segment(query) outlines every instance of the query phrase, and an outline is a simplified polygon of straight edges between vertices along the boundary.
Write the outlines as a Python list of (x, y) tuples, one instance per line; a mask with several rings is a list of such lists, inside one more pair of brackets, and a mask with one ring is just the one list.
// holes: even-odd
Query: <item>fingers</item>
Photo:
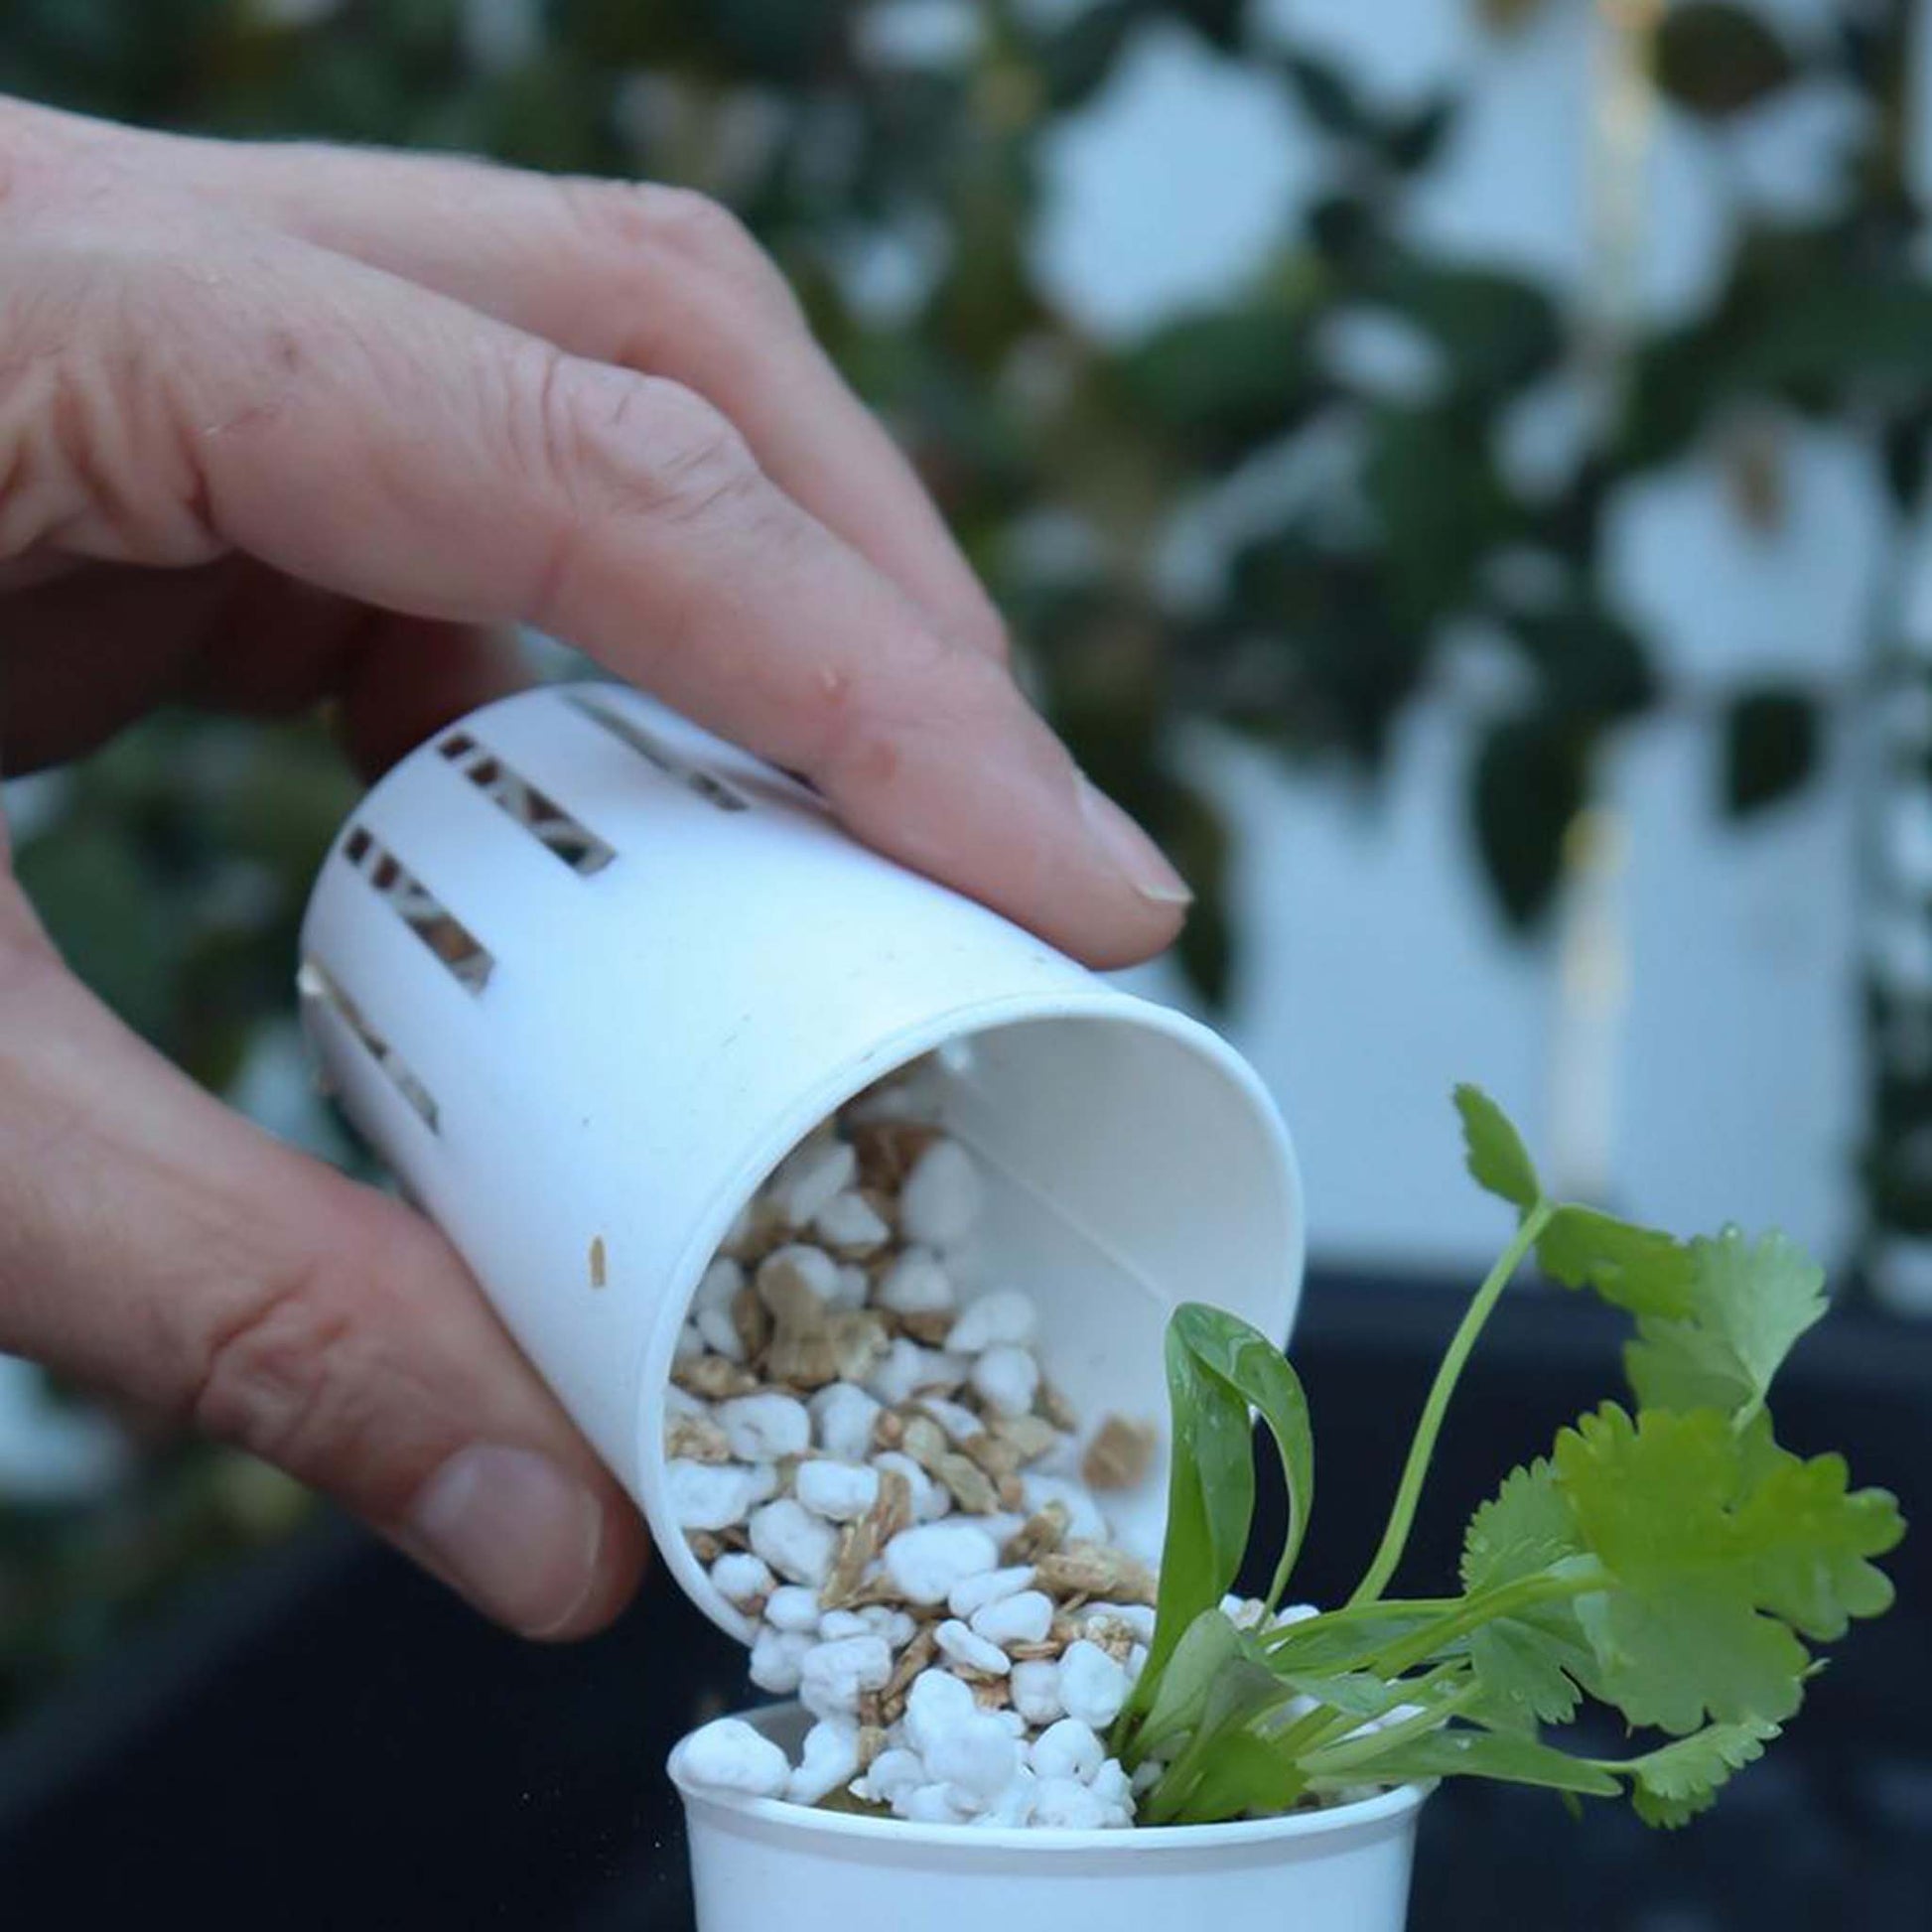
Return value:
[(783, 277), (731, 213), (692, 192), (648, 185), (563, 180), (459, 159), (290, 145), (265, 146), (133, 134), (124, 137), (168, 179), (303, 238), (437, 291), (578, 355), (671, 377), (704, 397), (739, 427), (768, 479), (896, 582), (950, 640), (1004, 656), (1005, 628), (910, 467), (816, 344)]
[[(575, 642), (698, 720), (812, 778), (861, 837), (972, 894), (1098, 965), (1124, 964), (1168, 942), (1186, 892), (1143, 833), (1088, 786), (995, 660), (942, 636), (903, 593), (770, 483), (731, 423), (684, 386), (584, 359), (374, 270), (271, 233), (249, 231), (240, 262), (231, 228), (187, 197), (153, 199), (137, 218), (165, 225), (194, 269), (75, 304), (56, 357), (66, 434), (40, 462), (19, 501), (57, 508), (66, 539), (125, 557), (146, 544), (198, 555), (234, 547), (307, 582), (412, 616), (468, 623), (523, 620)], [(10, 245), (68, 258), (91, 233), (129, 214), (55, 196)]]
[(293, 582), (242, 556), (199, 568), (175, 571), (129, 567), (63, 574), (6, 600), (6, 705), (0, 708), (0, 770), (21, 774), (83, 755), (160, 702), (183, 702), (243, 714), (283, 717), (334, 701), (345, 747), (360, 769), (373, 776), (454, 718), (528, 683), (528, 669), (512, 633), (381, 612)]
[(566, 1637), (601, 1627), (631, 1593), (643, 1559), (643, 1535), (633, 1510), (533, 1375), (443, 1239), (409, 1210), (287, 1150), (230, 1114), (118, 1026), (31, 938), (17, 902), (0, 908), (0, 1346), (248, 1449), (337, 1498), (497, 1619), (528, 1636)]

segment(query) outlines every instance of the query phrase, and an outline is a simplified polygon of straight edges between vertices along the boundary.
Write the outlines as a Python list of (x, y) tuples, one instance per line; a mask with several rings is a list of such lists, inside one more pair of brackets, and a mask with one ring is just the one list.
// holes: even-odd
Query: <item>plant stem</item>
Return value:
[(1398, 1614), (1412, 1614), (1425, 1617), (1442, 1615), (1458, 1608), (1465, 1598), (1451, 1597), (1388, 1599), (1325, 1611), (1267, 1633), (1263, 1644), (1271, 1651), (1284, 1648), (1313, 1632), (1319, 1632), (1387, 1619)]
[(1473, 1683), (1401, 1722), (1359, 1737), (1346, 1737), (1310, 1755), (1307, 1766), (1311, 1784), (1332, 1779), (1339, 1773), (1358, 1769), (1388, 1747), (1437, 1728), (1478, 1699), (1481, 1687)]
[(1470, 1595), (1452, 1612), (1391, 1645), (1372, 1660), (1369, 1668), (1377, 1675), (1389, 1679), (1425, 1660), (1447, 1644), (1483, 1624), (1539, 1603), (1567, 1600), (1605, 1588), (1610, 1577), (1596, 1562), (1586, 1560), (1562, 1576), (1546, 1570)]
[(1554, 1211), (1552, 1203), (1540, 1199), (1524, 1218), (1516, 1234), (1479, 1289), (1454, 1335), (1435, 1378), (1411, 1447), (1385, 1532), (1368, 1569), (1345, 1608), (1376, 1601), (1397, 1568), (1404, 1551), (1449, 1400), (1479, 1334), (1515, 1271), (1540, 1236)]
[(1296, 1541), (1291, 1539), (1285, 1545), (1265, 1598), (1265, 1617), (1272, 1617), (1278, 1608), (1300, 1552)]
[[(1285, 1755), (1305, 1756), (1361, 1728), (1366, 1720), (1324, 1705), (1299, 1719), (1274, 1740)], [(1426, 1698), (1439, 1686), (1467, 1671), (1467, 1665), (1461, 1660), (1451, 1660), (1415, 1681), (1403, 1703)]]

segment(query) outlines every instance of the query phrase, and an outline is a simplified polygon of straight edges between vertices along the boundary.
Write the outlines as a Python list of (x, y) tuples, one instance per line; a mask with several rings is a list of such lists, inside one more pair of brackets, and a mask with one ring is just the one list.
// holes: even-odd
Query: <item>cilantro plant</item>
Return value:
[[(1751, 1240), (1733, 1228), (1691, 1243), (1548, 1196), (1515, 1129), (1491, 1099), (1467, 1085), (1455, 1092), (1471, 1177), (1517, 1212), (1517, 1232), (1469, 1305), (1429, 1393), (1380, 1544), (1346, 1603), (1297, 1621), (1275, 1619), (1309, 1526), (1314, 1492), (1311, 1433), (1301, 1383), (1281, 1351), (1235, 1316), (1195, 1304), (1175, 1311), (1166, 1342), (1173, 1437), (1169, 1518), (1151, 1657), (1112, 1740), (1127, 1765), (1162, 1767), (1138, 1810), (1142, 1824), (1203, 1822), (1285, 1810), (1362, 1787), (1452, 1775), (1486, 1776), (1590, 1796), (1628, 1795), (1647, 1823), (1675, 1827), (1707, 1807), (1730, 1772), (1754, 1760), (1798, 1709), (1817, 1646), (1889, 1607), (1893, 1588), (1874, 1564), (1904, 1533), (1892, 1495), (1851, 1487), (1841, 1455), (1802, 1458), (1777, 1443), (1767, 1396), (1789, 1348), (1826, 1312), (1821, 1271), (1778, 1233)], [(1632, 1400), (1606, 1403), (1560, 1433), (1550, 1453), (1513, 1470), (1466, 1526), (1458, 1593), (1407, 1599), (1387, 1595), (1412, 1527), (1440, 1430), (1461, 1370), (1508, 1282), (1531, 1253), (1557, 1283), (1592, 1290), (1636, 1319), (1624, 1362)], [(1254, 1496), (1251, 1433), (1258, 1412), (1280, 1455), (1289, 1502), (1286, 1536), (1258, 1623), (1242, 1628), (1220, 1607), (1248, 1549)], [(1656, 1740), (1620, 1758), (1580, 1755), (1541, 1733), (1571, 1720), (1588, 1697)]]

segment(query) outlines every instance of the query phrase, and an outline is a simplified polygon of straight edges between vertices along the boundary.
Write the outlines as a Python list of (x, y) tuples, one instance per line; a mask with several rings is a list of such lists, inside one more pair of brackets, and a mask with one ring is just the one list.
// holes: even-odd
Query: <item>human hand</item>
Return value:
[[(1146, 956), (1173, 935), (1186, 893), (1142, 833), (1088, 786), (1009, 679), (1001, 625), (910, 473), (814, 345), (781, 278), (727, 214), (681, 191), (541, 179), (455, 160), (174, 140), (0, 101), (0, 767), (16, 772), (81, 754), (163, 699), (272, 714), (335, 700), (349, 751), (370, 771), (518, 677), (498, 626), (525, 622), (568, 639), (706, 725), (810, 777), (855, 833), (1104, 966)], [(251, 1449), (331, 1494), (500, 1621), (534, 1636), (575, 1636), (601, 1626), (630, 1594), (644, 1552), (634, 1512), (505, 1336), (448, 1243), (410, 1209), (287, 1149), (226, 1111), (125, 1030), (66, 972), (8, 872), (0, 821), (0, 1347)]]

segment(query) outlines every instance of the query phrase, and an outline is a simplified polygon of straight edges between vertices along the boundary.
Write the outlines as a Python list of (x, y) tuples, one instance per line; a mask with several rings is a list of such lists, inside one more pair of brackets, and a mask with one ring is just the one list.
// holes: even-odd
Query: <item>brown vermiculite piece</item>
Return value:
[(1106, 1491), (1132, 1488), (1145, 1478), (1152, 1467), (1158, 1447), (1159, 1432), (1150, 1424), (1132, 1422), (1112, 1414), (1105, 1419), (1087, 1447), (1081, 1462), (1081, 1474), (1092, 1489)]
[[(1083, 1443), (1075, 1415), (1041, 1370), (1032, 1299), (1004, 1283), (980, 1284), (973, 1243), (982, 1181), (972, 1157), (917, 1105), (917, 1075), (864, 1095), (793, 1151), (739, 1219), (699, 1288), (676, 1352), (664, 1434), (672, 1507), (719, 1590), (753, 1621), (752, 1680), (765, 1691), (798, 1695), (817, 1720), (786, 1793), (798, 1802), (858, 1804), (907, 1817), (1085, 1826), (1131, 1823), (1128, 1780), (1097, 1740), (1127, 1696), (1152, 1634), (1153, 1573), (1113, 1543), (1092, 1491), (1127, 1489), (1150, 1474), (1158, 1447), (1151, 1431), (1111, 1416)], [(1032, 1766), (1031, 1742), (1057, 1726), (1050, 1761), (1101, 1766), (1090, 1776), (1042, 1775)]]

